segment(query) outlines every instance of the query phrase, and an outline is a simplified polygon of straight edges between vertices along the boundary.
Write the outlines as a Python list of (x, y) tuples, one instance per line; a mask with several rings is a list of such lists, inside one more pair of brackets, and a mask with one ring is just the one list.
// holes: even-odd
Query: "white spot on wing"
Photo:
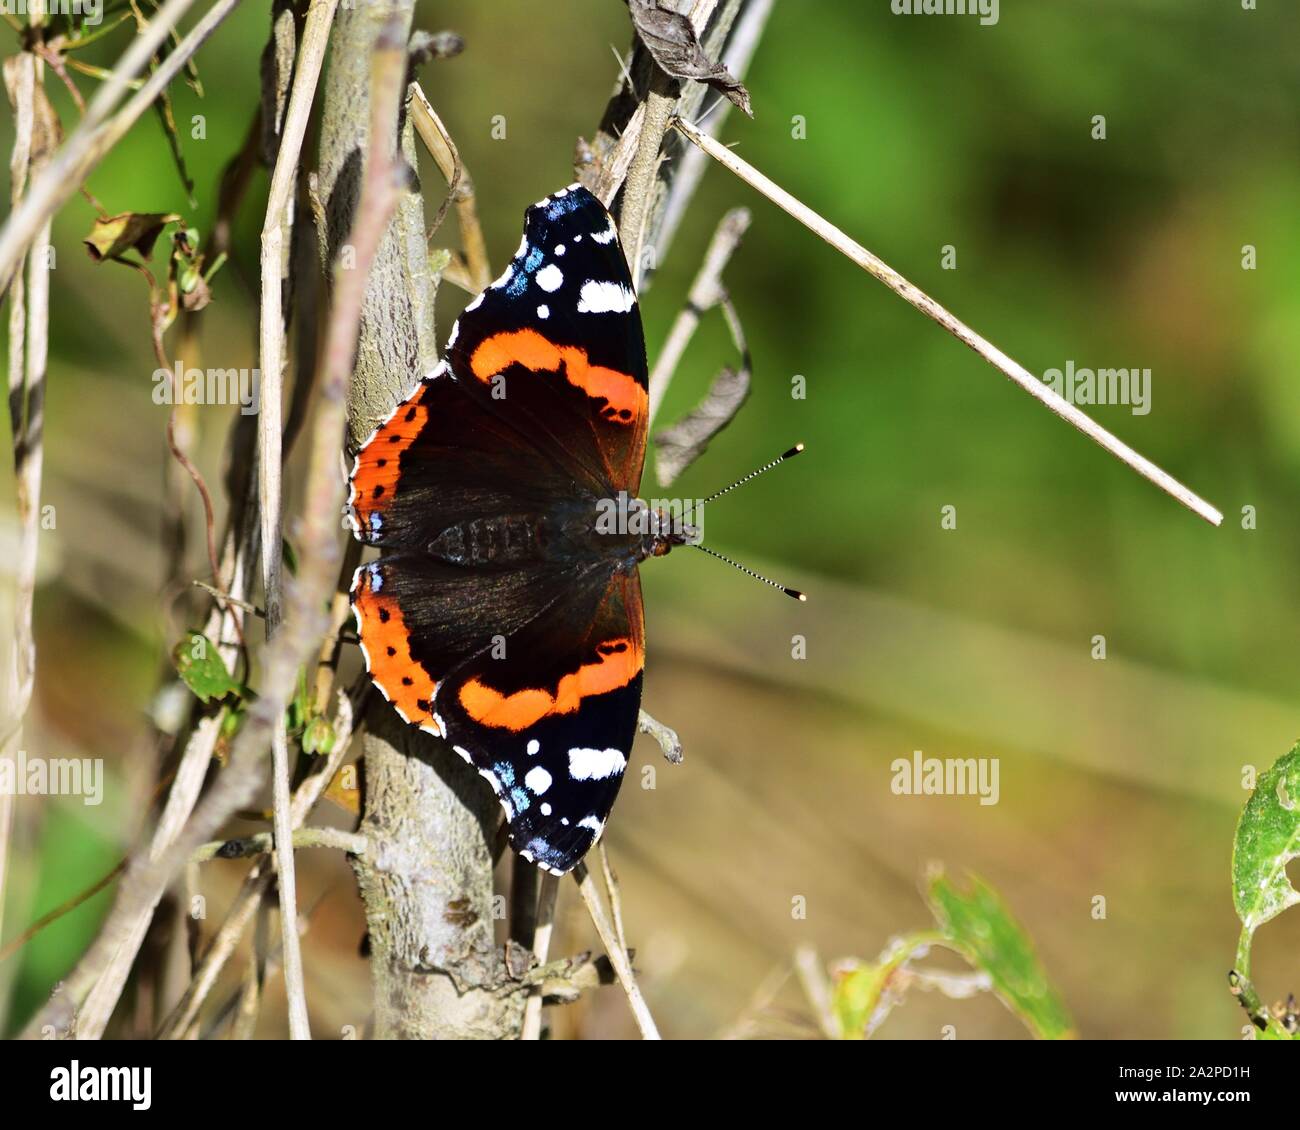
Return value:
[(612, 223), (604, 232), (593, 232), (592, 237), (595, 242), (604, 245), (611, 243), (615, 239), (617, 232)]
[(616, 282), (589, 280), (583, 284), (577, 309), (579, 313), (600, 313), (613, 312), (624, 313), (630, 311), (636, 303), (636, 297), (630, 289)]
[(569, 768), (571, 777), (577, 780), (595, 780), (604, 779), (622, 771), (627, 763), (622, 751), (612, 748), (601, 750), (585, 748), (574, 748), (569, 750)]
[(543, 802), (540, 806), (540, 811), (543, 816), (550, 816), (552, 813), (552, 807), (549, 803)]
[(558, 244), (554, 249), (554, 255), (561, 257), (566, 254), (567, 249), (564, 244)]
[(528, 741), (526, 749), (529, 755), (535, 755), (540, 752), (540, 742), (535, 739)]
[(525, 786), (536, 795), (544, 794), (552, 783), (552, 776), (546, 769), (540, 766), (535, 766), (525, 775), (524, 782)]
[(537, 272), (536, 279), (537, 284), (546, 292), (553, 293), (563, 285), (564, 279), (563, 272), (553, 263), (546, 266)]
[(542, 304), (537, 307), (537, 313), (538, 317), (544, 320), (549, 318), (550, 313), (549, 306)]
[(580, 820), (577, 826), (589, 829), (598, 838), (603, 830), (603, 824), (595, 815), (590, 815)]

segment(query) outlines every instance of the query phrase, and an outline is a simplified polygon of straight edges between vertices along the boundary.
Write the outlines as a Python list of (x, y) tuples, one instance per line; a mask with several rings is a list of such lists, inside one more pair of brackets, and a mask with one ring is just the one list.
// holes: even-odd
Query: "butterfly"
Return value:
[(448, 741), (491, 785), (504, 807), (512, 848), (543, 869), (559, 875), (572, 869), (601, 836), (623, 779), (638, 724), (645, 655), (644, 613), (637, 565), (691, 539), (691, 528), (637, 500), (646, 452), (649, 411), (646, 354), (638, 303), (614, 222), (599, 199), (575, 184), (527, 208), (522, 242), (505, 273), (469, 304), (451, 331), (444, 360), (407, 395), (358, 450), (350, 477), (349, 519), (356, 537), (385, 553), (356, 571), (350, 597), (369, 676), (404, 721)]

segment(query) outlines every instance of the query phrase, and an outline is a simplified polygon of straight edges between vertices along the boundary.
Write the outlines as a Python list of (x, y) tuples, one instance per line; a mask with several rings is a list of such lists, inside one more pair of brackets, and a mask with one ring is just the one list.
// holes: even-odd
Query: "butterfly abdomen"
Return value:
[(449, 564), (474, 567), (498, 565), (515, 565), (544, 560), (549, 540), (546, 520), (540, 516), (525, 514), (509, 514), (468, 520), (446, 528), (427, 546), (430, 555)]

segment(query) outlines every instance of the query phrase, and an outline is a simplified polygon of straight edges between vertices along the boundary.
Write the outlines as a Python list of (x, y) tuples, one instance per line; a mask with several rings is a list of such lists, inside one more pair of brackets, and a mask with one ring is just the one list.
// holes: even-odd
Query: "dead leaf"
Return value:
[(324, 796), (340, 807), (354, 815), (361, 815), (360, 791), (356, 784), (357, 770), (355, 766), (348, 765), (341, 768), (336, 774), (325, 791)]
[(110, 217), (96, 218), (90, 234), (84, 241), (92, 260), (98, 261), (117, 258), (128, 250), (136, 249), (145, 261), (150, 258), (154, 244), (166, 225), (182, 218), (176, 214), (136, 213), (129, 212)]
[(662, 7), (654, 0), (628, 0), (629, 8), (637, 34), (660, 68), (671, 77), (701, 81), (723, 94), (749, 117), (753, 117), (749, 94), (744, 85), (721, 64), (708, 58), (699, 41), (691, 22), (686, 16)]
[(656, 477), (661, 486), (668, 486), (707, 449), (709, 442), (732, 421), (747, 398), (750, 390), (750, 375), (747, 369), (735, 370), (724, 368), (714, 382), (704, 400), (682, 419), (656, 436)]

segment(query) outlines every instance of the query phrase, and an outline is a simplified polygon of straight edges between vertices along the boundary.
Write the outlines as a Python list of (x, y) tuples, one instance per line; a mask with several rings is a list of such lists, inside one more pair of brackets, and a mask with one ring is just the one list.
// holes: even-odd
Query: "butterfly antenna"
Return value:
[(777, 458), (751, 472), (723, 489), (716, 492), (700, 502), (701, 506), (713, 501), (747, 483), (766, 472), (804, 451), (804, 444), (799, 443), (785, 452)]
[(769, 586), (779, 590), (789, 596), (802, 602), (807, 600), (806, 594), (798, 590), (785, 586), (766, 577), (730, 558), (699, 543), (687, 543), (707, 554), (728, 564), (749, 576)]

